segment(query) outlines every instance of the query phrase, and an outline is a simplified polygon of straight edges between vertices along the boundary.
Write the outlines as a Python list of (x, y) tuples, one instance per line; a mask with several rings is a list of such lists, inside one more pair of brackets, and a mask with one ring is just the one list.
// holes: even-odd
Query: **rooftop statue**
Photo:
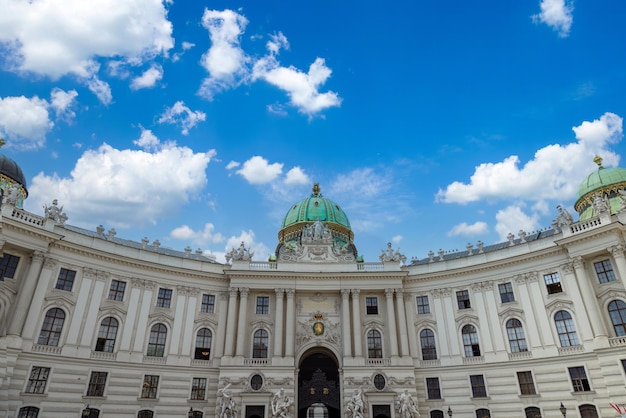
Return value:
[(250, 249), (246, 248), (243, 240), (240, 245), (237, 249), (233, 247), (225, 256), (227, 262), (233, 261), (250, 261), (254, 255), (254, 251), (250, 251)]
[(395, 251), (392, 247), (392, 243), (388, 241), (386, 250), (381, 250), (381, 254), (379, 258), (381, 262), (399, 262), (405, 265), (407, 257), (400, 253), (400, 248), (398, 247)]

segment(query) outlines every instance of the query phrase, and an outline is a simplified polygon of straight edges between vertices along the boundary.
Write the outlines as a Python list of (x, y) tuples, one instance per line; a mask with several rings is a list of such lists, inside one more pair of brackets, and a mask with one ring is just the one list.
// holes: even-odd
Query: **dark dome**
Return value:
[(21, 169), (17, 163), (13, 160), (9, 158), (4, 155), (0, 154), (0, 174), (7, 177), (23, 187), (24, 191), (26, 192), (26, 196), (28, 195), (26, 179)]

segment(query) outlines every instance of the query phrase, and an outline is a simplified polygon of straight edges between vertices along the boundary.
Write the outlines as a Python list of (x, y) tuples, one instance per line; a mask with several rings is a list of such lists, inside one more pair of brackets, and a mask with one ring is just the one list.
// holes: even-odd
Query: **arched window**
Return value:
[(478, 339), (478, 335), (476, 329), (473, 325), (465, 325), (462, 329), (462, 336), (464, 347), (465, 357), (474, 357), (481, 356), (480, 348)]
[(368, 358), (383, 358), (382, 351), (382, 340), (380, 332), (377, 330), (370, 330), (367, 335)]
[(149, 341), (146, 355), (148, 356), (163, 357), (165, 352), (165, 347), (167, 336), (167, 329), (165, 325), (160, 323), (156, 323), (158, 324), (153, 325), (150, 332)]
[(429, 417), (432, 418), (444, 418), (444, 414), (443, 411), (439, 410), (433, 410), (432, 412), (431, 410)]
[(526, 418), (542, 418), (541, 412), (539, 408), (535, 407), (528, 407), (524, 409), (525, 417)]
[(212, 341), (212, 333), (210, 329), (206, 328), (203, 328), (198, 331), (196, 338), (196, 341), (194, 359), (209, 360)]
[(580, 417), (583, 418), (599, 418), (597, 411), (595, 406), (590, 404), (586, 404), (579, 406)]
[(65, 317), (65, 312), (59, 308), (52, 308), (46, 313), (40, 334), (38, 340), (38, 345), (58, 346), (59, 341), (64, 323)]
[(476, 418), (489, 418), (491, 417), (490, 412), (488, 409), (482, 408), (476, 410)]
[(575, 346), (579, 345), (579, 343), (574, 325), (571, 314), (566, 311), (558, 311), (554, 317), (555, 323), (561, 346), (564, 347)]
[(18, 416), (18, 418), (38, 418), (39, 410), (39, 408), (32, 406), (27, 406), (29, 407), (24, 407), (20, 408)]
[(422, 357), (423, 360), (436, 360), (437, 358), (436, 346), (435, 339), (435, 335), (433, 331), (429, 329), (425, 329), (420, 332), (420, 338)]
[(140, 410), (137, 415), (137, 418), (153, 418), (154, 414), (153, 411), (149, 410)]
[(616, 335), (617, 336), (626, 336), (626, 303), (620, 300), (614, 300), (608, 305), (608, 309), (609, 313)]
[(527, 345), (523, 329), (521, 322), (517, 319), (509, 319), (506, 324), (506, 329), (510, 345), (511, 351), (512, 353), (520, 352), (524, 352), (528, 351)]
[(118, 328), (119, 321), (113, 317), (106, 317), (101, 323), (97, 340), (96, 344), (95, 351), (109, 352), (113, 352), (115, 344)]
[(269, 335), (267, 331), (263, 329), (255, 331), (253, 338), (253, 358), (268, 358), (268, 349)]
[(95, 418), (99, 418), (100, 414), (100, 410), (99, 409), (91, 408), (88, 407), (82, 411), (82, 417)]

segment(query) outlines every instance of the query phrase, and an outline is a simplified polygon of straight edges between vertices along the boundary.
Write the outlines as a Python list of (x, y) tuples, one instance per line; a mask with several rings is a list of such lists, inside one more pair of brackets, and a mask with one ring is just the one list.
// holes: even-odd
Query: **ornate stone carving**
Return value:
[(246, 247), (244, 242), (242, 241), (240, 245), (237, 249), (233, 247), (225, 256), (227, 262), (230, 263), (232, 259), (232, 261), (251, 261), (254, 254), (254, 251), (252, 251)]
[(615, 259), (620, 258), (624, 258), (624, 253), (625, 249), (623, 245), (619, 244), (618, 245), (612, 246), (608, 248), (608, 250)]
[(380, 261), (384, 263), (387, 262), (398, 262), (402, 264), (402, 265), (406, 264), (407, 257), (399, 252), (400, 248), (398, 247), (395, 251), (392, 247), (392, 243), (388, 241), (386, 250), (381, 250), (381, 254), (379, 257)]
[(339, 349), (341, 348), (341, 328), (339, 323), (330, 321), (329, 318), (324, 315), (320, 312), (317, 313), (305, 321), (298, 321), (298, 326), (296, 336), (296, 345), (301, 346), (315, 340), (319, 344), (324, 342), (333, 345)]
[(67, 221), (68, 217), (63, 211), (63, 206), (59, 207), (57, 199), (53, 199), (51, 206), (43, 205), (45, 217), (48, 219), (50, 219), (58, 223), (63, 224)]

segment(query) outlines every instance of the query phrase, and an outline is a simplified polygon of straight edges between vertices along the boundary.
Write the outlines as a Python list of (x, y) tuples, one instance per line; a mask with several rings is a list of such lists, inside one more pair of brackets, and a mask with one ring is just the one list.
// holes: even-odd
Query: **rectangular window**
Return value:
[(157, 307), (170, 308), (172, 295), (172, 291), (173, 290), (169, 289), (160, 288), (158, 294), (157, 302), (156, 305)]
[(72, 289), (76, 273), (76, 271), (61, 268), (59, 274), (56, 284), (55, 289), (67, 291), (72, 291)]
[(20, 258), (7, 253), (4, 253), (0, 260), (0, 281), (4, 281), (5, 278), (14, 278), (18, 263)]
[(365, 298), (366, 306), (366, 313), (369, 315), (377, 315), (378, 313), (378, 298), (376, 297), (367, 297)]
[(86, 396), (100, 397), (104, 396), (104, 392), (106, 384), (108, 372), (92, 372), (90, 378), (87, 390)]
[(549, 274), (544, 275), (544, 280), (547, 288), (548, 294), (562, 293), (562, 289), (560, 279), (557, 273), (551, 273)]
[(41, 367), (33, 366), (25, 390), (26, 393), (42, 394), (45, 393), (46, 384), (49, 378), (51, 368), (45, 367)]
[(520, 389), (520, 393), (523, 395), (535, 395), (536, 393), (533, 377), (531, 371), (524, 371), (520, 372), (517, 372), (517, 376)]
[(201, 307), (200, 311), (204, 313), (214, 313), (215, 303), (215, 295), (205, 294), (203, 294), (202, 297)]
[(269, 297), (267, 296), (258, 296), (256, 300), (256, 314), (267, 315), (269, 314)]
[(470, 379), (472, 391), (472, 398), (483, 398), (487, 397), (486, 387), (483, 375), (470, 375)]
[(467, 290), (463, 290), (461, 291), (457, 291), (456, 294), (458, 306), (458, 309), (462, 310), (463, 309), (467, 309), (471, 308), (471, 305), (469, 295), (469, 291)]
[(626, 373), (626, 359), (622, 359), (621, 362), (624, 372)]
[(585, 368), (581, 366), (582, 367), (574, 367), (568, 368), (573, 388), (574, 392), (582, 392), (591, 391), (589, 381), (587, 378)]
[(192, 383), (190, 399), (193, 400), (205, 400), (205, 396), (207, 383), (207, 378), (193, 378)]
[(109, 300), (119, 301), (123, 301), (126, 286), (126, 282), (118, 280), (113, 279), (110, 288), (108, 296)]
[(426, 378), (426, 382), (427, 392), (428, 399), (441, 399), (441, 393), (439, 381), (439, 378), (435, 377), (433, 378)]
[(501, 300), (502, 303), (506, 303), (515, 301), (512, 285), (510, 282), (506, 282), (508, 283), (499, 284), (498, 287), (499, 292)]
[(428, 296), (418, 296), (416, 297), (417, 305), (417, 313), (420, 314), (429, 314), (430, 310)]
[(612, 282), (616, 280), (615, 274), (611, 264), (610, 260), (607, 259), (594, 263), (594, 267), (599, 281), (599, 283), (605, 283)]
[(141, 394), (141, 398), (150, 399), (156, 399), (157, 395), (159, 380), (159, 375), (145, 375), (144, 380), (142, 386)]

